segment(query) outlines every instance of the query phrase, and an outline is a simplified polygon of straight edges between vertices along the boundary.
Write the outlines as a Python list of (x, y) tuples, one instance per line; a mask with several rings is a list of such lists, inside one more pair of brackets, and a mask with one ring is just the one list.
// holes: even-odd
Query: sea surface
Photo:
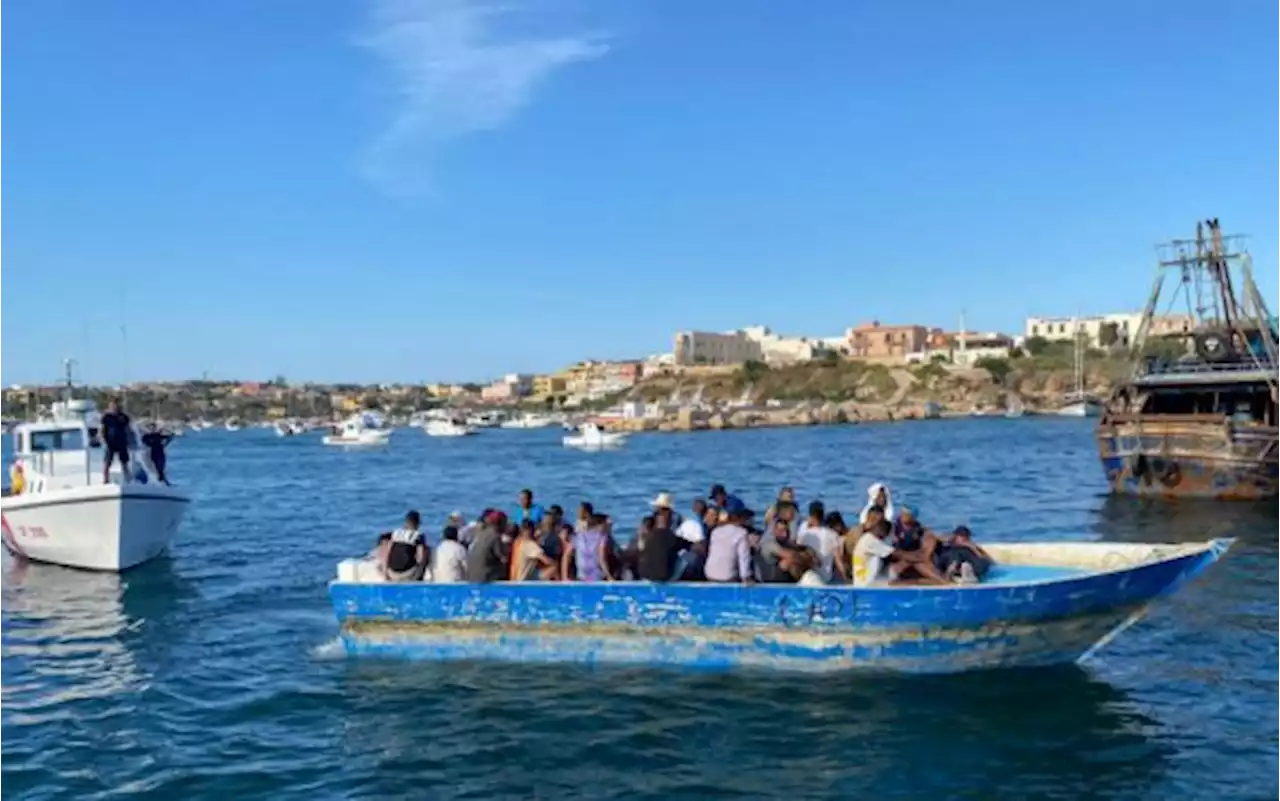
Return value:
[[(3, 574), (2, 787), (4, 799), (154, 799), (755, 798), (1276, 798), (1278, 793), (1277, 504), (1145, 503), (1107, 497), (1086, 421), (1023, 418), (637, 436), (620, 452), (580, 453), (559, 446), (559, 430), (491, 431), (466, 439), (431, 439), (414, 429), (399, 430), (386, 451), (348, 452), (322, 447), (318, 434), (282, 439), (265, 430), (191, 432), (171, 447), (171, 472), (196, 498), (169, 556), (118, 577), (5, 561)], [(473, 515), (486, 505), (512, 506), (519, 488), (532, 487), (543, 504), (591, 501), (620, 520), (638, 519), (657, 491), (672, 491), (682, 505), (720, 481), (762, 510), (782, 484), (854, 514), (877, 479), (886, 481), (934, 527), (968, 523), (980, 538), (1181, 542), (1231, 535), (1239, 541), (1222, 561), (1081, 667), (924, 678), (756, 673), (712, 674), (630, 668), (358, 661), (343, 656), (325, 589), (339, 559), (364, 552), (411, 507), (436, 526), (455, 508)]]

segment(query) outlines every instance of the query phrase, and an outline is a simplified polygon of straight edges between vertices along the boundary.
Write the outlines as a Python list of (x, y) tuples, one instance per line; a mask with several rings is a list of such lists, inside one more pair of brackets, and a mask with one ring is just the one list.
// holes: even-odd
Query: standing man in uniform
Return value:
[(119, 459), (125, 484), (133, 480), (129, 470), (130, 464), (129, 448), (130, 432), (130, 417), (122, 410), (119, 398), (113, 398), (109, 403), (107, 412), (103, 414), (100, 421), (101, 437), (105, 453), (103, 472), (103, 483), (110, 483), (109, 472), (115, 458)]

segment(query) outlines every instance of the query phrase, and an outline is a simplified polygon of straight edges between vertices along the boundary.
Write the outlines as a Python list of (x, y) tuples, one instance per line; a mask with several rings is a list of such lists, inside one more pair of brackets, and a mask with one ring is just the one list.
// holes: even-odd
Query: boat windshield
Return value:
[(29, 451), (34, 452), (43, 452), (67, 450), (81, 451), (86, 447), (85, 432), (82, 428), (68, 428), (65, 429), (41, 430), (29, 432)]

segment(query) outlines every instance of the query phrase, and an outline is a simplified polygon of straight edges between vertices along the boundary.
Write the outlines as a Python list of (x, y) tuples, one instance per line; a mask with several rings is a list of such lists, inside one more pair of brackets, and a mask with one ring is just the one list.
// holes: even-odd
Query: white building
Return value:
[[(738, 364), (752, 360), (778, 365), (807, 361), (816, 357), (824, 349), (842, 350), (844, 346), (842, 337), (829, 339), (781, 336), (765, 326), (753, 326), (724, 333), (704, 332), (681, 332), (676, 335), (672, 357), (675, 364), (685, 365), (696, 364)], [(840, 343), (832, 348), (829, 343)]]
[[(1036, 337), (1051, 341), (1072, 341), (1077, 325), (1084, 335), (1088, 347), (1105, 347), (1100, 341), (1100, 331), (1110, 323), (1116, 327), (1115, 347), (1128, 347), (1137, 333), (1142, 317), (1142, 313), (1116, 313), (1092, 316), (1049, 318), (1030, 317), (1025, 320), (1025, 338)], [(1195, 318), (1186, 314), (1153, 315), (1148, 333), (1151, 337), (1174, 336), (1191, 332), (1196, 328)]]
[(785, 337), (774, 333), (767, 326), (753, 326), (743, 329), (742, 333), (759, 344), (763, 360), (769, 364), (787, 364), (812, 360), (823, 346), (820, 341), (802, 337)]
[(533, 393), (534, 381), (534, 376), (530, 374), (514, 373), (516, 374), (508, 374), (503, 377), (502, 382), (511, 386), (511, 394), (518, 397), (527, 397)]
[(686, 365), (700, 364), (715, 365), (738, 364), (751, 360), (763, 360), (763, 352), (759, 343), (749, 337), (742, 331), (723, 333), (689, 331), (676, 333), (674, 340), (673, 355), (675, 364)]
[(1034, 337), (1050, 341), (1073, 341), (1079, 330), (1088, 347), (1103, 347), (1100, 342), (1100, 332), (1107, 324), (1114, 324), (1116, 329), (1116, 346), (1127, 347), (1136, 333), (1142, 318), (1142, 313), (1114, 313), (1101, 315), (1045, 318), (1037, 317), (1028, 317), (1025, 322), (1024, 334), (1027, 339)]

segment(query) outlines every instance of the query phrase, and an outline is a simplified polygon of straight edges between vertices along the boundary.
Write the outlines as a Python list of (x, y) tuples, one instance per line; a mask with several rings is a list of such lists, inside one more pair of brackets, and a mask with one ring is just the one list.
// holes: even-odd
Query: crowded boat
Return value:
[(531, 489), (520, 490), (514, 509), (487, 508), (472, 520), (455, 511), (445, 520), (437, 542), (430, 543), (418, 511), (408, 511), (400, 528), (380, 534), (373, 549), (359, 564), (359, 581), (462, 583), (550, 581), (619, 581), (753, 583), (874, 586), (977, 584), (985, 578), (995, 562), (964, 525), (942, 534), (923, 524), (912, 506), (894, 503), (889, 486), (879, 482), (868, 487), (867, 500), (852, 523), (817, 499), (801, 508), (792, 487), (784, 487), (761, 516), (720, 484), (713, 485), (705, 498), (693, 498), (682, 513), (670, 493), (661, 492), (650, 502), (650, 510), (628, 535), (609, 514), (582, 500), (571, 517), (560, 504), (538, 504)]

